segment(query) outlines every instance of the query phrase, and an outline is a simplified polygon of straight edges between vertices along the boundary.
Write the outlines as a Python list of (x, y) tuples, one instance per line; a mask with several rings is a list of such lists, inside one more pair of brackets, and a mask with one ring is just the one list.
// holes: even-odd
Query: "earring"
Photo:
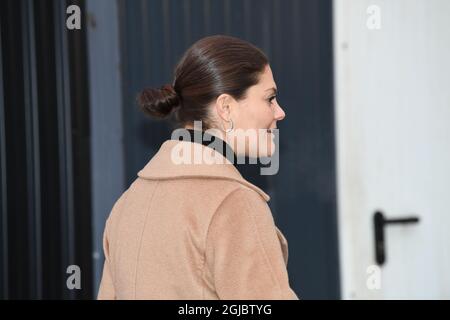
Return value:
[(231, 132), (233, 130), (234, 126), (232, 119), (231, 119), (227, 122), (231, 122), (231, 124), (230, 128), (226, 129), (224, 125), (222, 123), (223, 128), (226, 133)]

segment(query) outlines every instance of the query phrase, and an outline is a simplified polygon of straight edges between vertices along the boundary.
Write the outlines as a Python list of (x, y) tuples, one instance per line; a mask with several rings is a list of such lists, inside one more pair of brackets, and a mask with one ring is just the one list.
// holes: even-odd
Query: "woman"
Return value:
[[(181, 141), (177, 138), (168, 139), (145, 167), (138, 173), (138, 177), (117, 201), (106, 223), (104, 234), (105, 261), (98, 299), (299, 299), (290, 287), (286, 268), (288, 255), (287, 241), (276, 225), (267, 203), (269, 196), (259, 188), (243, 178), (235, 165), (237, 157), (269, 156), (274, 154), (274, 133), (277, 122), (286, 116), (276, 100), (276, 86), (268, 60), (262, 51), (249, 43), (233, 37), (219, 35), (203, 38), (188, 49), (176, 67), (173, 85), (166, 85), (158, 89), (145, 89), (137, 99), (143, 110), (152, 116), (163, 118), (173, 115), (179, 124), (191, 138), (200, 136), (200, 140)], [(201, 120), (201, 128), (193, 127)], [(243, 136), (246, 144), (238, 143)], [(226, 150), (232, 150), (232, 157)]]

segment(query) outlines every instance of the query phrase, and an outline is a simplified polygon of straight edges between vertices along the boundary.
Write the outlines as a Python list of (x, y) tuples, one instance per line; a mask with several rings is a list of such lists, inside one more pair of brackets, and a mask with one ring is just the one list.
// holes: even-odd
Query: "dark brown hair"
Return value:
[(203, 129), (209, 129), (212, 124), (208, 116), (208, 105), (221, 94), (226, 93), (238, 100), (244, 99), (248, 88), (258, 83), (260, 76), (268, 62), (268, 58), (260, 49), (248, 42), (231, 36), (217, 35), (203, 38), (194, 43), (184, 54), (175, 68), (173, 84), (167, 84), (159, 88), (147, 88), (138, 95), (138, 104), (145, 113), (151, 116), (159, 118), (165, 118), (173, 113), (178, 124), (185, 125), (196, 120), (203, 120)]

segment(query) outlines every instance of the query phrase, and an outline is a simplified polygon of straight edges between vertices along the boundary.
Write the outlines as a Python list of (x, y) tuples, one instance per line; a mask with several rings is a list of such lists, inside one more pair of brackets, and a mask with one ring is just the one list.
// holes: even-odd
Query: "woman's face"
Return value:
[[(226, 135), (228, 140), (237, 154), (245, 154), (252, 157), (263, 157), (273, 155), (275, 148), (275, 135), (271, 129), (277, 128), (277, 121), (281, 120), (285, 117), (285, 113), (278, 103), (276, 97), (277, 91), (277, 87), (273, 77), (272, 71), (269, 65), (267, 65), (258, 83), (247, 90), (246, 98), (239, 101), (234, 100), (230, 105), (230, 109), (229, 118), (233, 119), (234, 130)], [(240, 147), (238, 142), (242, 137), (243, 133), (245, 136), (245, 152), (242, 146)], [(230, 125), (225, 123), (226, 129)]]

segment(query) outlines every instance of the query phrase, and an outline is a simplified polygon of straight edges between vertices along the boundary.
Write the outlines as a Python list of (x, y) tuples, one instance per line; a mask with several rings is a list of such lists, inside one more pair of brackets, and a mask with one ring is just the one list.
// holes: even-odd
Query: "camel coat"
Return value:
[[(103, 243), (105, 259), (98, 299), (299, 299), (290, 287), (287, 273), (288, 245), (286, 239), (274, 223), (274, 219), (267, 203), (269, 196), (259, 188), (245, 180), (236, 168), (218, 152), (201, 144), (185, 141), (167, 140), (161, 146), (159, 151), (142, 170), (138, 172), (138, 177), (116, 202), (106, 223)], [(189, 144), (183, 147), (207, 148), (212, 155), (224, 160), (223, 164), (177, 164), (171, 159), (172, 150), (176, 144)]]

